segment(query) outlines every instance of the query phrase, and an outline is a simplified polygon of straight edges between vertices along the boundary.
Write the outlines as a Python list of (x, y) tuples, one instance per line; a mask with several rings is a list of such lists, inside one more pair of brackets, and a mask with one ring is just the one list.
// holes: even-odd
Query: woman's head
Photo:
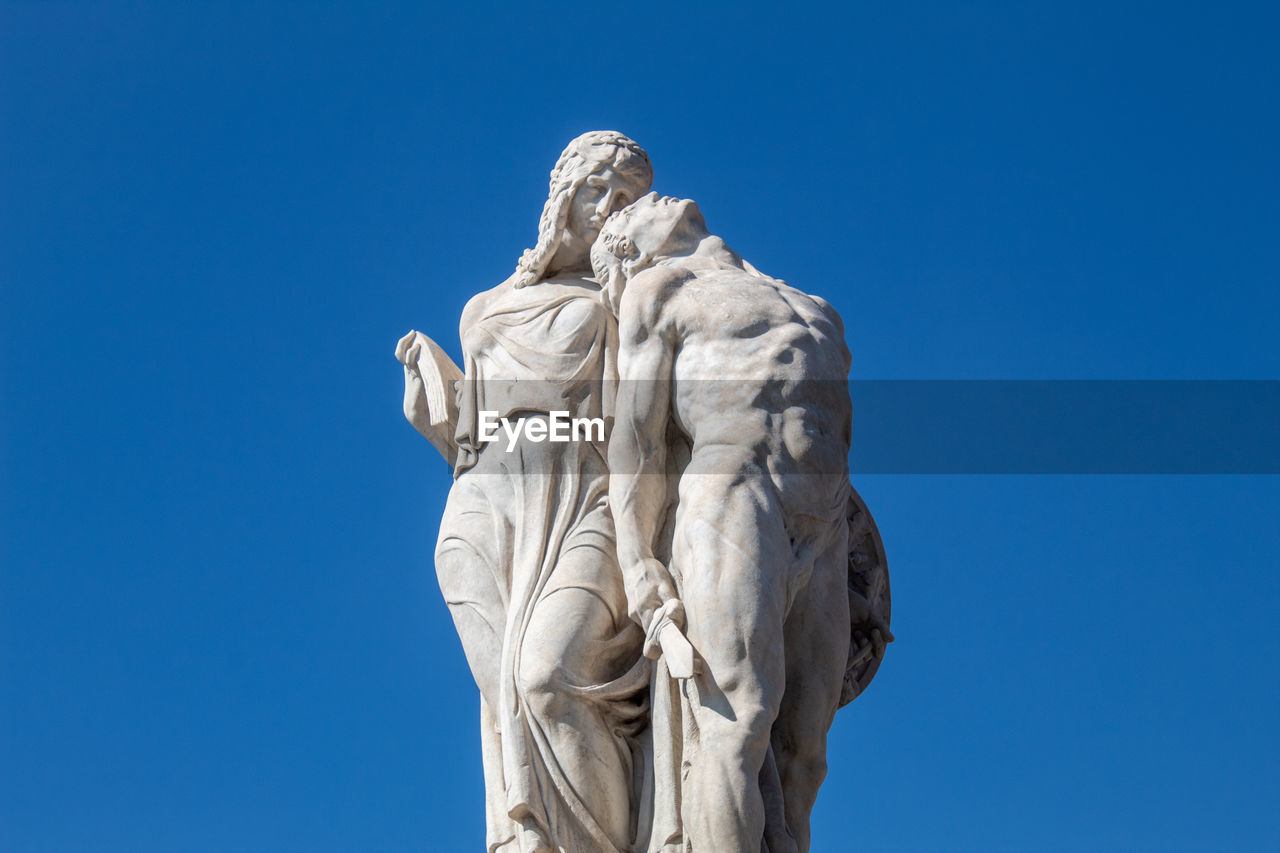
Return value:
[(520, 287), (538, 282), (546, 275), (558, 253), (563, 249), (586, 261), (590, 247), (609, 215), (643, 196), (652, 184), (652, 168), (647, 154), (629, 137), (614, 131), (593, 131), (577, 137), (564, 150), (551, 173), (549, 196), (541, 215), (537, 245), (522, 256), (516, 270), (514, 285)]

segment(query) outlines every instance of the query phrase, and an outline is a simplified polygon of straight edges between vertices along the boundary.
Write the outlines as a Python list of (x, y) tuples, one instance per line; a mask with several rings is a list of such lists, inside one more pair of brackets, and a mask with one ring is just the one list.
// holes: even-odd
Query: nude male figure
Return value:
[[(695, 743), (683, 744), (687, 772), (679, 786), (684, 850), (750, 853), (809, 850), (809, 815), (826, 770), (826, 737), (839, 703), (851, 636), (847, 587), (847, 521), (851, 405), (847, 385), (850, 362), (841, 320), (826, 302), (759, 273), (708, 231), (694, 202), (649, 195), (611, 218), (592, 251), (593, 265), (619, 318), (619, 392), (609, 454), (610, 496), (632, 617), (647, 631), (646, 655), (663, 658), (672, 676), (682, 680)], [(689, 450), (678, 488), (669, 562), (655, 557), (669, 507), (668, 456), (672, 439)], [(767, 815), (770, 788), (781, 791), (786, 825)]]

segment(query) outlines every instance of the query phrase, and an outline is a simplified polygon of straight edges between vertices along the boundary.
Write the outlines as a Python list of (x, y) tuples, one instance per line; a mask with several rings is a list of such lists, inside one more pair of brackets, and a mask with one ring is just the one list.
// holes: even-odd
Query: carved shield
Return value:
[(841, 707), (853, 701), (868, 685), (876, 673), (884, 656), (886, 645), (893, 640), (889, 627), (891, 612), (889, 576), (884, 546), (880, 534), (870, 513), (860, 496), (851, 486), (848, 508), (848, 588), (851, 623), (850, 651), (840, 703)]

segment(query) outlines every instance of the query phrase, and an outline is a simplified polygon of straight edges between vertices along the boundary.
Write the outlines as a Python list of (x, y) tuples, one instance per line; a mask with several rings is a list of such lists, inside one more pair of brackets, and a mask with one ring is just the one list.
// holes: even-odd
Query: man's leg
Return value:
[(819, 788), (827, 772), (826, 750), (827, 735), (839, 703), (849, 649), (848, 570), (847, 539), (842, 518), (833, 540), (817, 558), (808, 583), (798, 594), (785, 625), (786, 669), (786, 689), (772, 739), (784, 797), (787, 824), (801, 853), (810, 848), (810, 816)]
[(758, 781), (784, 688), (783, 629), (790, 547), (781, 516), (763, 485), (718, 474), (697, 474), (682, 481), (674, 559), (680, 563), (689, 639), (705, 662), (705, 673), (681, 686), (689, 703), (697, 744), (686, 744), (687, 773), (682, 791), (682, 815), (687, 848), (695, 853), (760, 853), (766, 815)]

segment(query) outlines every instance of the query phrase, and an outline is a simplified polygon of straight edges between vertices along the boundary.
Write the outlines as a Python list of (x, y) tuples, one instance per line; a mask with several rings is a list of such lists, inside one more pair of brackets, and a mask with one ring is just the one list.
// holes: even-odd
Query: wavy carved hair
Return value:
[(550, 175), (549, 195), (540, 218), (537, 244), (524, 252), (513, 275), (513, 286), (519, 288), (538, 282), (543, 278), (552, 259), (560, 247), (562, 235), (567, 223), (573, 198), (588, 177), (608, 166), (635, 184), (633, 200), (645, 194), (652, 184), (652, 167), (647, 153), (632, 139), (616, 131), (593, 131), (581, 135), (570, 142), (561, 154)]

